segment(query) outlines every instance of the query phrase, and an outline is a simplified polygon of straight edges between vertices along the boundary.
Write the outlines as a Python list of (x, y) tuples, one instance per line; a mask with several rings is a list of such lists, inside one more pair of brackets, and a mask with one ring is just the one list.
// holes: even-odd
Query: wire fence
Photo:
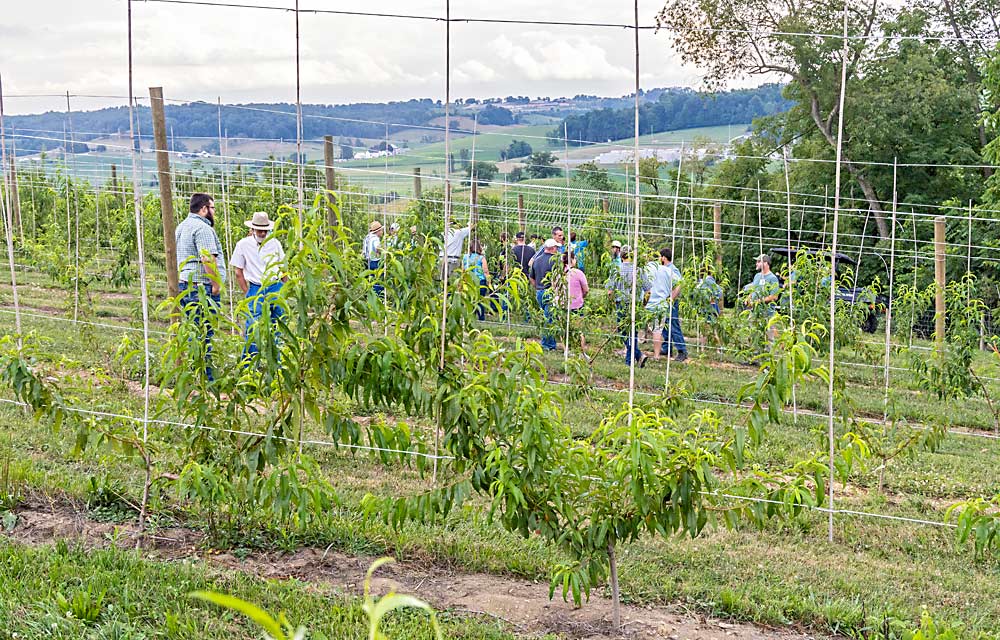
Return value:
[[(933, 226), (940, 220), (968, 224), (963, 243), (951, 238), (944, 247), (948, 263), (970, 271), (974, 258), (977, 264), (1000, 263), (987, 234), (1000, 212), (983, 206), (955, 207), (893, 199), (848, 199), (841, 204), (842, 188), (816, 193), (700, 181), (682, 171), (685, 162), (736, 159), (787, 163), (833, 166), (839, 174), (841, 159), (739, 155), (726, 144), (719, 148), (691, 149), (680, 143), (639, 143), (640, 62), (638, 32), (657, 28), (636, 19), (633, 23), (585, 22), (450, 16), (450, 1), (444, 15), (365, 12), (325, 8), (192, 0), (145, 0), (151, 4), (288, 12), (306, 16), (322, 14), (439, 23), (449, 29), (454, 23), (628, 29), (635, 38), (635, 87), (636, 133), (633, 140), (611, 142), (461, 128), (450, 126), (451, 37), (445, 34), (445, 126), (441, 127), (303, 113), (300, 96), (294, 112), (241, 105), (219, 105), (219, 136), (195, 138), (219, 144), (216, 154), (202, 150), (194, 160), (189, 152), (165, 150), (174, 162), (198, 161), (198, 182), (218, 187), (217, 193), (225, 194), (227, 184), (269, 189), (281, 200), (310, 200), (326, 191), (320, 174), (305, 176), (305, 171), (334, 170), (344, 184), (338, 194), (363, 199), (368, 208), (380, 203), (382, 220), (403, 220), (408, 207), (419, 201), (441, 209), (446, 223), (456, 211), (468, 215), (478, 205), (478, 220), (506, 228), (522, 225), (537, 230), (565, 224), (566, 230), (584, 228), (611, 238), (673, 245), (679, 260), (703, 258), (714, 246), (745, 267), (752, 257), (773, 247), (840, 251), (864, 261), (880, 261), (886, 281), (892, 282), (905, 265), (907, 275), (936, 262)], [(133, 92), (132, 12), (134, 3), (129, 0), (129, 92), (124, 96), (79, 93), (3, 95), (0, 83), (0, 124), (3, 128), (3, 99), (65, 98), (68, 130), (17, 129), (3, 135), (14, 143), (31, 141), (65, 146), (61, 164), (16, 154), (8, 164), (6, 140), (0, 140), (5, 177), (3, 206), (13, 307), (0, 310), (6, 316), (14, 315), (18, 335), (22, 335), (22, 318), (84, 325), (112, 331), (142, 332), (144, 339), (144, 414), (140, 417), (73, 406), (68, 411), (94, 418), (137, 422), (145, 431), (151, 426), (210, 429), (241, 436), (262, 437), (266, 434), (150, 418), (150, 335), (167, 336), (168, 332), (154, 328), (148, 287), (162, 285), (159, 272), (141, 243), (148, 233), (142, 203), (157, 172), (140, 146), (153, 135), (133, 129), (126, 138), (93, 131), (73, 131), (71, 98), (127, 99), (130, 112), (149, 102)], [(141, 325), (104, 322), (75, 318), (36, 312), (18, 299), (18, 278), (40, 269), (24, 246), (15, 246), (11, 238), (36, 238), (38, 227), (23, 218), (42, 213), (34, 202), (44, 189), (64, 200), (68, 259), (75, 269), (77, 286), (82, 274), (101, 282), (112, 262), (101, 252), (112, 248), (106, 234), (112, 212), (105, 209), (105, 235), (101, 234), (99, 205), (93, 227), (81, 238), (79, 199), (114, 196), (121, 203), (114, 211), (127, 212), (130, 180), (140, 286)], [(565, 185), (509, 183), (506, 178), (483, 180), (481, 189), (496, 197), (495, 203), (464, 203), (459, 197), (462, 180), (449, 171), (452, 136), (470, 137), (473, 146), (482, 136), (538, 141), (558, 152), (562, 144)], [(384, 145), (409, 145), (401, 130), (422, 130), (444, 135), (442, 152), (411, 150), (404, 154), (371, 158), (369, 162), (304, 163), (303, 148), (319, 149), (320, 142), (302, 139), (302, 120), (360, 123), (385, 126)], [(224, 136), (223, 115), (233, 111), (258, 111), (297, 119), (296, 140)], [(580, 163), (596, 160), (596, 152), (625, 151), (624, 161), (612, 164), (607, 174), (621, 190), (596, 191), (581, 183)], [(639, 163), (643, 153), (667, 149), (677, 150), (678, 168), (676, 178), (646, 177), (644, 183), (655, 192), (641, 192)], [(835, 367), (883, 369), (888, 389), (890, 374), (908, 371), (890, 363), (890, 346), (915, 347), (912, 334), (893, 343), (891, 322), (885, 327), (885, 343), (870, 339), (868, 346), (887, 346), (883, 364), (830, 361), (831, 378)], [(812, 508), (830, 516), (830, 537), (835, 515), (866, 517), (934, 527), (954, 527), (948, 523), (835, 507), (832, 481), (828, 507)], [(422, 457), (435, 462), (454, 459), (438, 450), (428, 453), (306, 439), (296, 444)], [(296, 144), (294, 159), (228, 153), (231, 144), (277, 142), (276, 151), (286, 142)], [(852, 160), (853, 165), (894, 169), (1000, 169), (992, 164), (945, 164)], [(95, 142), (122, 156), (116, 161), (65, 152), (75, 141)], [(635, 395), (659, 395), (637, 388), (633, 360), (627, 389), (597, 388), (604, 392), (628, 393), (630, 406)], [(415, 196), (414, 170), (437, 169), (419, 176), (426, 185), (441, 187), (441, 194)], [(873, 215), (892, 216), (892, 242), (874, 230)], [(834, 421), (832, 391), (827, 414), (783, 407), (782, 412)], [(851, 42), (861, 38), (845, 33), (793, 34)], [(952, 429), (954, 435), (996, 441), (997, 435)], [(695, 397), (694, 402), (739, 409), (743, 404)], [(296, 94), (301, 96), (299, 44), (296, 38)], [(224, 196), (218, 200), (230, 215), (251, 213), (237, 210)], [(831, 286), (830, 339), (835, 339), (833, 290)], [(64, 178), (64, 191), (55, 192), (53, 176)], [(847, 222), (847, 229), (828, 224), (827, 217)], [(168, 98), (170, 104), (200, 102), (195, 99)], [(769, 502), (758, 498), (724, 495), (728, 499)], [(117, 185), (110, 181), (113, 163), (119, 171)], [(284, 171), (295, 172), (296, 184), (285, 181)], [(234, 224), (223, 228), (230, 247)], [(905, 40), (908, 36), (878, 34), (878, 38)], [(789, 35), (762, 29), (756, 36)], [(630, 332), (636, 332), (636, 313), (633, 307)], [(5, 405), (26, 406), (16, 400), (0, 399)], [(81, 269), (81, 256), (96, 269)], [(527, 170), (539, 168), (526, 161), (517, 163)], [(505, 326), (528, 329), (532, 326), (507, 322)], [(12, 203), (12, 193), (29, 199)], [(719, 220), (713, 216), (720, 207), (726, 214)], [(1000, 378), (984, 376), (989, 383), (1000, 382)], [(446, 278), (442, 295), (448, 305)], [(130, 113), (130, 127), (140, 121)], [(873, 204), (885, 209), (873, 214)]]

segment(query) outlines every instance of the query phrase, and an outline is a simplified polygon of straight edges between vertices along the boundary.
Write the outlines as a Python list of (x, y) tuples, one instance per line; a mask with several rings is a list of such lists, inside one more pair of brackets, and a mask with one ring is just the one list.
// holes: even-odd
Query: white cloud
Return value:
[(517, 44), (506, 35), (501, 35), (493, 40), (489, 45), (498, 57), (512, 65), (517, 74), (531, 80), (602, 80), (627, 77), (630, 72), (627, 67), (612, 64), (608, 59), (608, 52), (590, 39), (581, 36), (557, 37), (547, 32), (527, 32), (519, 35)]
[(475, 59), (464, 61), (452, 70), (453, 78), (460, 82), (475, 83), (481, 83), (490, 82), (498, 78), (498, 74), (494, 69)]
[[(287, 101), (294, 98), (294, 19), (288, 12), (133, 2), (135, 95), (145, 98), (148, 86), (163, 86), (167, 97), (232, 101)], [(560, 27), (528, 28), (518, 25), (455, 22), (451, 27), (452, 96), (569, 95), (580, 93), (619, 95), (631, 92), (634, 75), (631, 32), (618, 29)], [(302, 13), (301, 18), (302, 97), (309, 102), (337, 103), (444, 97), (445, 73), (444, 25), (434, 22)], [(8, 2), (0, 29), (0, 66), (7, 94), (76, 93), (122, 96), (127, 90), (126, 0), (36, 0), (32, 2)], [(469, 0), (451, 12), (454, 17), (547, 19), (604, 22), (631, 22), (631, 10), (605, 0), (545, 3), (534, 0), (511, 0), (505, 5)], [(698, 73), (676, 61), (665, 34), (642, 33), (642, 83), (644, 87), (698, 83)], [(438, 15), (444, 11), (440, 0), (343, 0), (338, 9)], [(64, 108), (66, 99), (57, 96), (40, 99), (12, 99), (4, 105), (11, 114)], [(648, 24), (664, 0), (641, 0), (641, 20)], [(122, 103), (121, 99), (81, 100), (81, 109)], [(290, 5), (291, 0), (273, 0), (265, 4)], [(304, 5), (322, 6), (321, 0), (311, 0)]]

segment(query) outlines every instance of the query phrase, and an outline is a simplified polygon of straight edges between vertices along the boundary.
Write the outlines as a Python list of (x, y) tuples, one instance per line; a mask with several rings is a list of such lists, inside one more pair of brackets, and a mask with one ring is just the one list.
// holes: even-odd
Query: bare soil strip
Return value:
[[(373, 582), (373, 591), (380, 595), (392, 590), (421, 597), (440, 610), (479, 615), (504, 621), (517, 635), (530, 636), (553, 632), (569, 638), (591, 640), (620, 637), (639, 639), (666, 638), (672, 640), (817, 640), (826, 636), (726, 622), (673, 608), (624, 606), (622, 612), (624, 628), (621, 634), (614, 633), (611, 623), (611, 601), (595, 593), (580, 609), (562, 601), (558, 594), (550, 601), (547, 584), (504, 576), (463, 572), (426, 562), (406, 561), (380, 568)], [(215, 553), (205, 549), (203, 534), (186, 528), (161, 529), (146, 538), (145, 550), (153, 558), (166, 561), (197, 558), (220, 569), (239, 571), (270, 579), (296, 578), (339, 593), (361, 595), (366, 569), (375, 558), (349, 555), (315, 548), (304, 548), (292, 553), (254, 552), (243, 560), (229, 553)], [(99, 523), (66, 504), (36, 505), (17, 510), (18, 524), (3, 537), (19, 544), (46, 545), (60, 539), (74, 541), (88, 548), (133, 547), (136, 533), (134, 524)]]

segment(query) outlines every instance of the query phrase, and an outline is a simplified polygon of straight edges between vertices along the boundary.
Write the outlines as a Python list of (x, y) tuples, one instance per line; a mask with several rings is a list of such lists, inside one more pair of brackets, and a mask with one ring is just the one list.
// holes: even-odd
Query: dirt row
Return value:
[[(439, 610), (476, 615), (503, 621), (516, 635), (529, 637), (552, 632), (572, 639), (628, 638), (641, 639), (666, 638), (672, 640), (817, 640), (826, 636), (740, 624), (706, 617), (677, 607), (651, 607), (623, 606), (623, 631), (616, 634), (611, 624), (611, 601), (595, 593), (580, 609), (555, 598), (550, 600), (546, 583), (496, 575), (464, 572), (424, 561), (406, 560), (380, 568), (373, 582), (373, 591), (379, 595), (392, 591), (419, 596)], [(244, 572), (268, 579), (299, 579), (344, 594), (361, 595), (365, 574), (374, 557), (352, 556), (329, 550), (307, 547), (291, 553), (255, 552), (242, 560), (229, 553), (219, 553), (206, 548), (202, 534), (187, 528), (160, 529), (144, 540), (145, 553), (158, 560), (171, 561), (198, 559), (220, 570)], [(34, 505), (17, 510), (17, 525), (3, 537), (17, 544), (47, 545), (61, 539), (77, 542), (87, 548), (133, 547), (136, 537), (135, 525), (97, 522), (66, 504)]]

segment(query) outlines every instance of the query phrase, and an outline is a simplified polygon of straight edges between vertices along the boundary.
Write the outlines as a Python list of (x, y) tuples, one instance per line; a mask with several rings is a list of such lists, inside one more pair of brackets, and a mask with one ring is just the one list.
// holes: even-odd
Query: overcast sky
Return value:
[[(295, 96), (295, 44), (294, 15), (287, 12), (153, 3), (133, 0), (133, 37), (136, 95), (145, 98), (151, 85), (162, 85), (167, 99), (294, 102)], [(25, 94), (89, 94), (103, 96), (127, 96), (126, 0), (5, 0), (0, 25), (0, 73), (3, 77), (6, 112), (13, 114), (65, 109), (65, 97), (26, 98)], [(452, 23), (452, 97), (474, 97), (596, 94), (616, 96), (632, 92), (634, 52), (630, 29)], [(444, 99), (445, 27), (441, 22), (316, 14), (301, 12), (302, 98), (304, 102), (339, 103), (423, 98)], [(452, 0), (452, 17), (632, 23), (632, 0), (507, 0), (503, 2)], [(696, 69), (682, 66), (671, 51), (668, 35), (645, 31), (640, 38), (642, 87), (699, 86), (700, 77)], [(300, 9), (330, 9), (444, 16), (444, 0), (300, 0)], [(124, 103), (122, 98), (73, 98), (74, 111)], [(652, 24), (663, 0), (640, 0), (640, 23)], [(243, 0), (244, 4), (293, 7), (293, 0)]]

